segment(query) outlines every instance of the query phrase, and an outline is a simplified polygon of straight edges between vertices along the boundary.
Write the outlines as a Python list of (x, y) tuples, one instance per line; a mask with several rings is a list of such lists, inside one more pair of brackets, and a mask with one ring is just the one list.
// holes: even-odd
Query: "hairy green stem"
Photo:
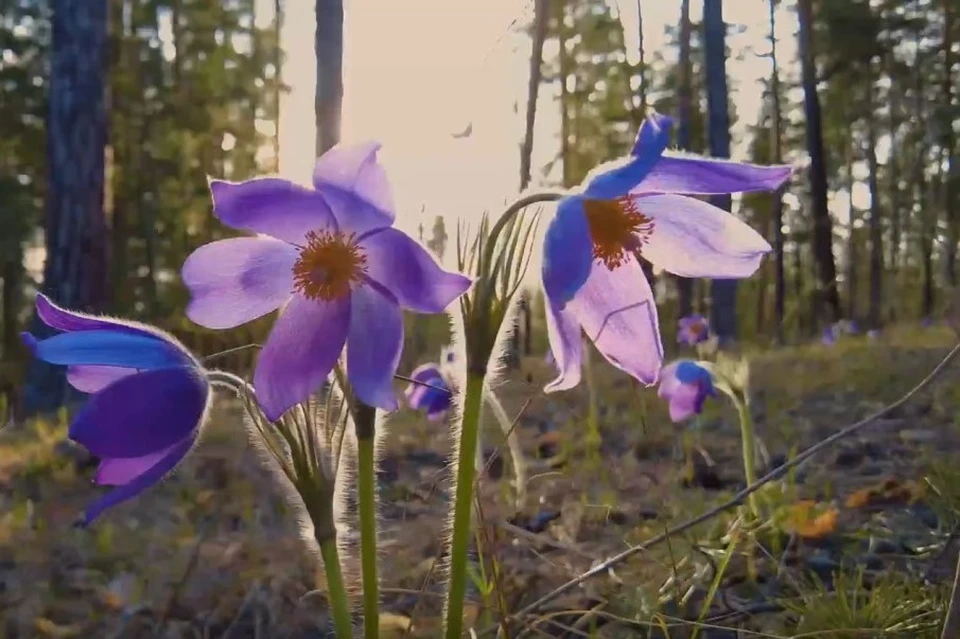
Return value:
[[(742, 443), (742, 452), (746, 484), (749, 486), (755, 484), (757, 480), (756, 473), (756, 462), (755, 437), (751, 415), (745, 400), (732, 394), (731, 398), (737, 409), (739, 417)], [(749, 494), (748, 499), (749, 509), (755, 518), (759, 518), (760, 513), (755, 494)]]
[(357, 401), (354, 419), (358, 446), (358, 463), (357, 474), (362, 583), (363, 589), (364, 633), (365, 639), (376, 639), (379, 634), (379, 599), (376, 502), (375, 445), (375, 409)]
[(459, 436), (456, 483), (451, 541), (449, 556), (450, 566), (445, 612), (445, 639), (460, 639), (463, 625), (463, 609), (467, 583), (467, 566), (469, 551), (475, 470), (474, 460), (477, 448), (479, 420), (483, 397), (484, 375), (470, 372), (467, 378), (462, 418)]
[(348, 599), (340, 563), (336, 537), (321, 540), (318, 535), (317, 540), (319, 544), (325, 570), (328, 588), (327, 594), (331, 608), (336, 632), (338, 639), (352, 639), (353, 631)]

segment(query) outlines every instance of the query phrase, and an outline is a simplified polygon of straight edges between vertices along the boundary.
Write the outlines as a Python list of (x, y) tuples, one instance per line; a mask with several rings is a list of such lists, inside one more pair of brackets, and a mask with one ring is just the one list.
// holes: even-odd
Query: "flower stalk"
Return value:
[(445, 608), (445, 639), (461, 639), (463, 624), (463, 610), (467, 584), (467, 564), (469, 553), (475, 472), (475, 458), (478, 440), (479, 420), (484, 392), (484, 375), (471, 372), (467, 378), (463, 412), (458, 441), (456, 485), (453, 509), (449, 578)]
[(358, 448), (358, 457), (357, 480), (360, 536), (361, 568), (363, 592), (364, 626), (364, 638), (375, 639), (379, 636), (379, 595), (378, 572), (376, 501), (375, 444), (375, 429), (376, 409), (361, 402), (356, 402), (354, 419)]

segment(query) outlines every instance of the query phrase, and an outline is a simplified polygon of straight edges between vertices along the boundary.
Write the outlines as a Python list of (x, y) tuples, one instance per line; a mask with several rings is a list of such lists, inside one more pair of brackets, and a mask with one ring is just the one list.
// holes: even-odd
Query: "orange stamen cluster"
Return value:
[(627, 262), (631, 254), (638, 252), (643, 244), (648, 240), (654, 229), (654, 222), (638, 209), (633, 199), (626, 196), (611, 200), (585, 200), (584, 206), (593, 245), (593, 255), (612, 271)]
[(367, 272), (367, 258), (363, 250), (356, 242), (355, 234), (346, 235), (334, 232), (311, 232), (306, 234), (306, 243), (293, 267), (294, 289), (308, 299), (328, 301), (342, 297), (349, 293), (352, 286), (360, 281)]

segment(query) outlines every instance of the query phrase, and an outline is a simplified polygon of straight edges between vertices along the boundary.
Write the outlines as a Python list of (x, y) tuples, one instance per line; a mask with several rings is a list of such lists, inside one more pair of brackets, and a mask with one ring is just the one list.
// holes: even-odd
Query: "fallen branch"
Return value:
[[(728, 510), (743, 504), (748, 497), (766, 485), (778, 479), (797, 466), (829, 447), (836, 442), (849, 436), (903, 406), (940, 376), (960, 353), (959, 342), (926, 377), (897, 401), (861, 420), (846, 427), (814, 445), (743, 489), (727, 501), (641, 544), (632, 547), (610, 558), (555, 589), (519, 611), (509, 616), (511, 620), (527, 615), (593, 577), (605, 573), (614, 566), (634, 555), (647, 550), (675, 535), (681, 534)], [(479, 636), (489, 635), (497, 631), (498, 627), (492, 626), (480, 632)]]

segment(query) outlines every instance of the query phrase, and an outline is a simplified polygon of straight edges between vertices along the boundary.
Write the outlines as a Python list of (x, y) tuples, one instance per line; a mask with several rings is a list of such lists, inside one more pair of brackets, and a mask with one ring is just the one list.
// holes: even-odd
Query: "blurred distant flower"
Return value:
[(869, 329), (866, 334), (868, 338), (868, 339), (873, 340), (877, 339), (879, 337), (880, 331), (876, 329)]
[(925, 327), (923, 328), (928, 328), (934, 326), (934, 322), (932, 318), (928, 316), (925, 317), (921, 319), (921, 326)]
[(193, 296), (185, 314), (196, 323), (214, 329), (233, 328), (283, 307), (259, 358), (253, 378), (258, 400), (269, 420), (275, 420), (293, 405), (306, 399), (329, 375), (347, 342), (347, 374), (357, 397), (366, 404), (391, 411), (397, 404), (392, 384), (403, 344), (402, 308), (424, 313), (439, 313), (471, 286), (468, 277), (443, 270), (425, 249), (393, 226), (395, 215), (388, 179), (376, 156), (381, 144), (373, 142), (350, 146), (339, 145), (326, 152), (315, 164), (312, 190), (277, 177), (253, 179), (238, 183), (210, 180), (215, 214), (228, 226), (260, 235), (222, 240), (202, 246), (187, 258), (181, 273)]
[(680, 318), (678, 325), (677, 341), (684, 344), (693, 345), (706, 341), (710, 335), (709, 322), (703, 317), (699, 315), (692, 315)]
[(210, 396), (210, 386), (203, 367), (186, 348), (169, 335), (146, 325), (104, 317), (96, 317), (60, 308), (40, 293), (36, 301), (37, 315), (46, 325), (63, 332), (39, 341), (30, 333), (23, 333), (24, 341), (37, 358), (52, 364), (67, 366), (67, 380), (75, 389), (94, 395), (69, 425), (69, 436), (101, 460), (95, 478), (96, 484), (118, 486), (84, 511), (83, 525), (89, 524), (105, 510), (131, 498), (158, 482), (182, 460), (193, 446), (206, 413)]
[(695, 415), (701, 413), (707, 397), (716, 396), (716, 392), (711, 373), (705, 368), (690, 360), (679, 360), (665, 366), (661, 371), (658, 395), (668, 401), (670, 418), (677, 423), (684, 421)]
[(429, 421), (437, 421), (444, 418), (452, 405), (452, 392), (442, 373), (439, 365), (434, 363), (426, 363), (414, 370), (410, 377), (414, 381), (409, 384), (405, 391), (406, 402), (410, 408), (424, 411)]
[(821, 340), (822, 344), (830, 346), (835, 344), (838, 338), (836, 327), (835, 325), (829, 325), (822, 330)]
[(558, 362), (559, 376), (545, 388), (549, 392), (572, 388), (580, 382), (582, 361), (580, 334), (581, 327), (609, 362), (642, 382), (655, 383), (662, 361), (662, 346), (652, 291), (635, 256), (639, 252), (650, 262), (683, 277), (740, 278), (752, 276), (771, 247), (757, 232), (727, 212), (693, 196), (776, 189), (790, 176), (791, 166), (761, 166), (664, 152), (669, 142), (671, 118), (654, 113), (641, 126), (631, 155), (624, 160), (599, 166), (588, 176), (581, 191), (563, 198), (545, 235), (542, 278), (547, 300), (547, 324), (551, 348)]

